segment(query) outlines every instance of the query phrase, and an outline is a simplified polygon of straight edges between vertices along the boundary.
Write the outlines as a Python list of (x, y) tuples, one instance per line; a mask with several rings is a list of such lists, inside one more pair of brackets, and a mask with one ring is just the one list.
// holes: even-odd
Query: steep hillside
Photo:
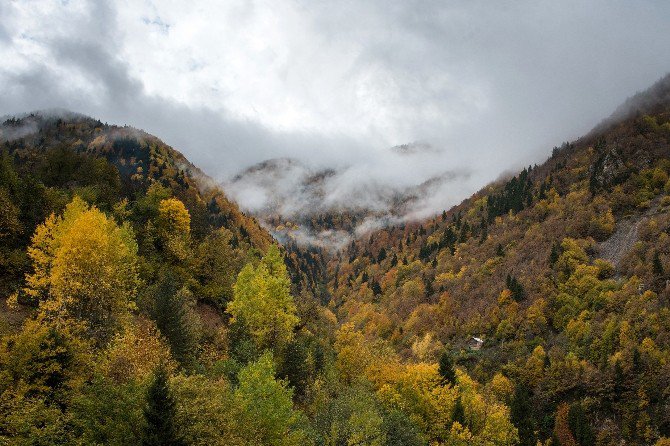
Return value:
[(321, 305), (310, 290), (326, 301), (324, 264), (318, 253), (290, 248), (285, 257), (267, 233), (247, 217), (182, 156), (153, 137), (133, 129), (108, 126), (86, 117), (69, 114), (47, 115), (40, 113), (6, 121), (2, 127), (2, 154), (0, 158), (0, 242), (2, 269), (0, 324), (0, 444), (211, 445), (421, 445), (472, 441), (503, 446), (514, 444), (518, 438), (502, 388), (509, 387), (509, 379), (499, 376), (496, 385), (476, 382), (463, 368), (455, 369), (446, 355), (439, 364), (432, 358), (407, 362), (385, 341), (368, 341), (350, 325), (340, 326), (334, 314)]
[[(328, 302), (326, 265), (329, 258), (346, 247), (361, 235), (373, 229), (415, 219), (428, 213), (436, 205), (425, 203), (442, 191), (468, 177), (466, 170), (457, 171), (445, 170), (435, 176), (415, 181), (398, 181), (396, 176), (385, 174), (385, 181), (379, 181), (379, 174), (367, 176), (367, 166), (356, 164), (340, 166), (336, 168), (315, 168), (297, 159), (281, 158), (266, 160), (245, 169), (224, 183), (225, 190), (244, 207), (245, 211), (257, 218), (263, 227), (284, 246), (291, 275), (296, 289), (305, 290), (319, 297), (322, 302)], [(425, 156), (431, 157), (439, 153), (433, 147), (423, 144), (406, 144), (391, 148), (380, 156), (403, 165), (419, 161)], [(448, 197), (440, 202), (453, 201)], [(376, 170), (384, 170), (379, 165)]]
[[(637, 95), (586, 137), (555, 148), (550, 159), (540, 166), (528, 167), (517, 175), (486, 187), (458, 206), (424, 223), (410, 223), (370, 232), (333, 258), (328, 264), (332, 308), (342, 323), (349, 322), (369, 339), (387, 340), (410, 361), (436, 356), (444, 347), (480, 381), (489, 381), (497, 372), (511, 378), (517, 388), (509, 403), (523, 445), (558, 437), (560, 444), (637, 444), (651, 444), (661, 435), (670, 436), (670, 411), (667, 403), (670, 392), (670, 263), (670, 77), (665, 78), (645, 93)], [(479, 348), (473, 337), (484, 340)]]
[[(0, 128), (0, 444), (288, 445), (529, 446), (664, 445), (670, 435), (670, 130), (670, 75), (645, 93), (636, 96), (587, 136), (555, 148), (550, 160), (489, 185), (455, 207), (427, 220), (414, 221), (404, 205), (434, 190), (429, 184), (382, 209), (319, 206), (332, 172), (305, 173), (293, 162), (284, 160), (255, 167), (237, 180), (243, 191), (268, 180), (262, 196), (277, 183), (269, 174), (291, 183), (259, 207), (264, 225), (286, 245), (283, 253), (268, 231), (244, 213), (179, 153), (145, 132), (108, 125), (73, 113), (38, 113), (6, 120)], [(346, 242), (323, 250), (323, 231), (344, 232)], [(290, 235), (304, 229), (319, 234), (316, 246)], [(312, 203), (308, 212), (288, 206), (296, 189), (304, 193), (295, 203)], [(403, 156), (425, 147), (401, 146), (392, 150)], [(385, 226), (362, 224), (380, 218)]]
[(0, 128), (0, 152), (2, 156), (2, 174), (3, 228), (1, 242), (3, 268), (5, 272), (0, 279), (0, 291), (5, 295), (20, 287), (23, 277), (29, 268), (25, 250), (37, 226), (53, 212), (59, 213), (75, 194), (103, 210), (116, 214), (119, 219), (131, 216), (141, 245), (147, 233), (146, 224), (154, 211), (148, 201), (174, 196), (184, 203), (190, 214), (192, 238), (196, 242), (201, 242), (220, 227), (229, 230), (234, 245), (242, 244), (265, 251), (272, 242), (271, 236), (252, 219), (243, 214), (207, 176), (185, 159), (183, 155), (153, 136), (133, 128), (112, 126), (84, 116), (64, 111), (33, 113), (22, 117), (5, 119)]

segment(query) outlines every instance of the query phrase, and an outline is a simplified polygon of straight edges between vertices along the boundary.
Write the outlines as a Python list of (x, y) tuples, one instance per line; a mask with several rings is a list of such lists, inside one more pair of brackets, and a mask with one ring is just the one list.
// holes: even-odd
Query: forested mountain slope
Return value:
[[(349, 326), (339, 327), (335, 316), (312, 296), (301, 266), (287, 270), (297, 258), (284, 256), (266, 232), (244, 215), (178, 153), (151, 136), (133, 129), (109, 126), (79, 115), (38, 113), (6, 120), (2, 127), (2, 153), (0, 159), (0, 244), (2, 251), (2, 307), (0, 311), (0, 443), (12, 445), (220, 445), (391, 444), (420, 445), (474, 439), (483, 444), (514, 444), (518, 436), (502, 397), (472, 380), (463, 370), (432, 361), (405, 363), (388, 345), (368, 343)], [(373, 374), (362, 367), (372, 349), (386, 358)]]
[[(335, 253), (295, 244), (282, 249), (264, 229), (248, 217), (183, 156), (154, 137), (132, 128), (111, 126), (81, 115), (38, 113), (6, 120), (0, 128), (0, 335), (0, 443), (12, 445), (429, 445), (667, 445), (670, 425), (670, 76), (645, 93), (636, 96), (587, 136), (556, 148), (548, 161), (490, 185), (456, 207), (426, 221), (391, 226), (369, 232)], [(328, 221), (317, 219), (318, 228), (328, 229)]]
[[(532, 445), (553, 438), (559, 444), (650, 444), (670, 433), (670, 134), (670, 76), (645, 93), (637, 95), (587, 136), (555, 148), (550, 159), (540, 166), (529, 167), (513, 177), (491, 184), (458, 206), (429, 221), (390, 227), (366, 235), (330, 261), (328, 268), (333, 309), (341, 323), (349, 323), (367, 338), (385, 340), (409, 362), (436, 357), (444, 348), (479, 381), (489, 381), (500, 373), (512, 380), (515, 390), (507, 401), (522, 444)], [(481, 350), (471, 351), (474, 336), (483, 340)]]
[(202, 241), (213, 229), (224, 228), (229, 230), (236, 243), (245, 243), (264, 251), (271, 243), (271, 237), (252, 219), (241, 213), (237, 205), (229, 200), (215, 184), (181, 154), (155, 137), (134, 128), (111, 126), (81, 115), (63, 111), (53, 112), (39, 112), (16, 118), (7, 119), (0, 128), (0, 149), (2, 153), (2, 195), (4, 216), (2, 245), (4, 266), (9, 274), (3, 274), (1, 279), (3, 293), (15, 288), (26, 271), (25, 258), (18, 253), (26, 246), (36, 227), (52, 212), (60, 212), (74, 194), (103, 210), (114, 213), (119, 217), (132, 213), (137, 223), (146, 223), (150, 210), (141, 208), (143, 200), (158, 200), (172, 195), (183, 202), (190, 214), (192, 234), (195, 240)]

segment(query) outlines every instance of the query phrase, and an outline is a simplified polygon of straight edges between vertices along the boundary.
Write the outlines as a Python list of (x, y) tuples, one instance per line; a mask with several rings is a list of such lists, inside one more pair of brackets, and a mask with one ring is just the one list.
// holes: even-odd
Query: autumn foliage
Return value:
[[(0, 313), (0, 444), (287, 445), (529, 445), (667, 445), (670, 432), (670, 105), (662, 104), (620, 120), (606, 122), (584, 138), (555, 148), (549, 161), (489, 185), (454, 208), (421, 222), (408, 221), (370, 231), (333, 254), (296, 244), (280, 247), (254, 219), (243, 214), (218, 188), (180, 154), (150, 135), (77, 116), (65, 119), (32, 115), (6, 121), (3, 126), (36, 125), (37, 133), (0, 143), (0, 293), (5, 307)], [(317, 216), (314, 225), (351, 225), (361, 215)]]

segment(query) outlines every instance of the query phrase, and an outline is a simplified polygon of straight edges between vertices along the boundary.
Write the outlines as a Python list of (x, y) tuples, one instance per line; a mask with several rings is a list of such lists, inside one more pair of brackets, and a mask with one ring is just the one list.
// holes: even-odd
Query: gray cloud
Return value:
[[(447, 172), (469, 172), (428, 189), (414, 215), (420, 216), (448, 207), (508, 169), (545, 159), (552, 146), (585, 133), (631, 94), (650, 85), (670, 69), (670, 35), (666, 30), (670, 15), (670, 3), (659, 1), (628, 2), (620, 1), (425, 2), (345, 1), (232, 2), (222, 7), (206, 1), (185, 9), (149, 1), (137, 9), (124, 2), (85, 1), (58, 3), (47, 0), (33, 0), (19, 7), (14, 3), (0, 5), (0, 57), (8, 62), (0, 66), (0, 114), (21, 113), (36, 109), (60, 107), (88, 114), (107, 122), (134, 125), (158, 136), (181, 151), (215, 179), (227, 180), (242, 169), (268, 158), (295, 157), (310, 169), (340, 168), (324, 200), (336, 203), (354, 197), (355, 201), (378, 200), (377, 192), (413, 188)], [(414, 141), (431, 148), (408, 157), (388, 150)], [(250, 210), (259, 198), (250, 187), (236, 197)]]

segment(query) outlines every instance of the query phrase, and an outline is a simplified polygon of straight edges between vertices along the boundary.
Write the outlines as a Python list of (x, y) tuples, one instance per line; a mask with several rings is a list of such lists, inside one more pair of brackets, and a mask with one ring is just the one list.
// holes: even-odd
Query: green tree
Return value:
[(293, 331), (299, 321), (295, 304), (290, 293), (290, 280), (282, 257), (277, 247), (273, 245), (262, 259), (257, 268), (248, 263), (239, 274), (234, 289), (234, 298), (227, 307), (227, 311), (232, 317), (232, 323), (240, 323), (247, 327), (260, 349), (269, 348), (277, 350), (293, 339)]
[(233, 248), (233, 236), (231, 232), (223, 227), (206, 236), (196, 249), (193, 261), (194, 275), (197, 281), (197, 285), (194, 291), (198, 297), (222, 309), (226, 307), (227, 303), (233, 299), (233, 288), (235, 279), (243, 264), (243, 252), (237, 248)]
[(506, 280), (506, 285), (507, 289), (509, 289), (512, 294), (512, 298), (517, 302), (521, 301), (525, 299), (525, 292), (523, 287), (519, 281), (512, 275), (508, 274)]
[(239, 411), (241, 434), (249, 444), (260, 444), (270, 446), (279, 446), (302, 445), (307, 444), (307, 439), (304, 431), (300, 429), (301, 419), (301, 414), (293, 409), (292, 398), (292, 390), (288, 388), (285, 382), (275, 379), (275, 369), (271, 354), (267, 352), (256, 361), (249, 364), (239, 372), (238, 379), (239, 384), (234, 394), (234, 401)]
[(142, 408), (144, 404), (146, 390), (145, 386), (133, 381), (126, 383), (120, 383), (107, 379), (102, 376), (96, 376), (84, 389), (74, 397), (70, 407), (72, 418), (73, 431), (78, 439), (78, 444), (85, 445), (96, 444), (100, 445), (119, 446), (131, 444), (140, 444), (146, 428), (146, 421), (143, 414)]
[[(387, 429), (391, 432), (400, 427), (397, 423), (404, 423), (396, 417), (389, 418), (386, 424), (379, 403), (369, 389), (360, 385), (355, 385), (344, 389), (333, 398), (323, 402), (323, 406), (317, 408), (315, 423), (317, 429), (324, 439), (324, 443), (328, 445), (351, 445), (382, 446), (392, 439), (387, 436)], [(411, 432), (406, 432), (411, 439)]]
[(455, 403), (453, 411), (452, 419), (454, 423), (458, 423), (462, 426), (466, 426), (465, 408), (464, 408), (462, 400), (460, 396), (458, 396)]
[(20, 209), (13, 203), (12, 198), (6, 188), (0, 187), (0, 241), (5, 242), (5, 240), (18, 235), (21, 231), (22, 227), (20, 219)]
[(171, 388), (176, 398), (177, 420), (181, 436), (188, 445), (195, 446), (241, 446), (246, 444), (240, 434), (247, 428), (238, 424), (232, 389), (227, 381), (222, 379), (212, 380), (202, 375), (178, 375), (171, 380)]
[(152, 315), (157, 327), (168, 342), (173, 356), (186, 370), (191, 370), (196, 366), (198, 346), (200, 335), (200, 326), (199, 319), (193, 308), (195, 303), (192, 295), (186, 287), (178, 288), (177, 281), (169, 271), (164, 273), (154, 292), (154, 300)]
[(456, 374), (455, 372), (452, 354), (448, 351), (444, 350), (439, 359), (439, 364), (438, 371), (440, 376), (444, 383), (455, 384), (456, 382)]
[(12, 446), (35, 445), (52, 446), (67, 444), (75, 444), (69, 424), (70, 420), (68, 414), (55, 405), (47, 403), (43, 398), (28, 395), (21, 387), (8, 389), (0, 395), (0, 444)]
[(656, 277), (660, 278), (664, 276), (664, 270), (660, 255), (658, 251), (655, 251), (654, 253), (652, 265), (653, 273)]
[(595, 436), (591, 427), (588, 422), (588, 418), (581, 403), (575, 403), (570, 406), (568, 413), (568, 423), (571, 431), (575, 439), (579, 445), (584, 446), (595, 444)]
[(552, 245), (549, 257), (549, 263), (553, 268), (553, 264), (554, 266), (558, 260), (560, 256), (560, 246), (558, 243), (554, 242)]
[(0, 345), (0, 444), (15, 445), (49, 445), (72, 444), (73, 439), (69, 427), (71, 415), (66, 409), (88, 376), (91, 365), (87, 351), (89, 347), (85, 342), (62, 329), (33, 320), (27, 320), (19, 333), (5, 337)]
[(532, 410), (531, 395), (527, 387), (523, 383), (518, 383), (515, 387), (515, 392), (510, 407), (510, 416), (511, 420), (518, 430), (520, 442), (521, 445), (528, 446), (535, 446), (536, 440)]
[(142, 443), (143, 446), (181, 446), (186, 444), (180, 436), (175, 422), (176, 414), (176, 402), (169, 387), (168, 378), (168, 372), (164, 366), (160, 366), (156, 371), (152, 382), (147, 393), (147, 404), (144, 413), (146, 424), (146, 429)]
[(79, 387), (86, 378), (86, 369), (90, 367), (88, 351), (89, 345), (79, 338), (72, 336), (69, 332), (54, 325), (28, 319), (19, 333), (5, 337), (0, 345), (0, 369), (2, 373), (0, 377), (0, 388), (20, 385), (29, 395), (44, 397), (49, 403), (62, 403), (67, 400), (71, 391)]
[(399, 410), (392, 410), (384, 414), (383, 430), (386, 432), (386, 439), (385, 446), (424, 446), (426, 443), (423, 438), (419, 429), (410, 419), (406, 414)]

